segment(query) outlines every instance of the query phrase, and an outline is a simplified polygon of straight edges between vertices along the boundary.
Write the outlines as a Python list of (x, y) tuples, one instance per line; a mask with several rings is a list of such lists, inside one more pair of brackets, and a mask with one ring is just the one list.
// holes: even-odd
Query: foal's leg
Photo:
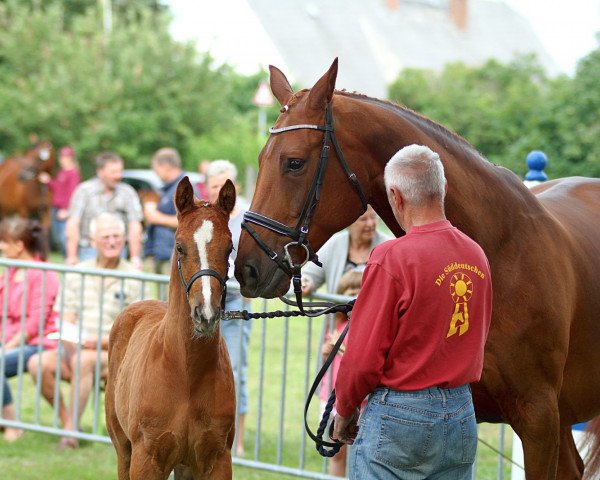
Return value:
[(231, 452), (228, 450), (226, 454), (223, 455), (216, 461), (210, 478), (216, 480), (232, 480), (232, 465)]
[(132, 451), (130, 469), (130, 480), (166, 480), (175, 467), (179, 464), (178, 455), (178, 445), (176, 439), (173, 434), (166, 432), (153, 438), (141, 438), (132, 445)]

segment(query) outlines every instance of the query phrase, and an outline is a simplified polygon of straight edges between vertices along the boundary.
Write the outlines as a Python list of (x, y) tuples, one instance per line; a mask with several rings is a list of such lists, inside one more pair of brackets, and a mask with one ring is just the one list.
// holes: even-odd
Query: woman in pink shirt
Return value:
[(55, 178), (51, 178), (49, 174), (45, 172), (39, 173), (38, 180), (42, 183), (47, 184), (52, 194), (52, 238), (55, 243), (58, 244), (63, 255), (66, 253), (66, 233), (65, 229), (69, 205), (72, 194), (81, 181), (80, 173), (74, 149), (69, 146), (63, 146), (59, 151), (59, 162), (60, 168)]
[[(56, 272), (14, 267), (5, 267), (0, 273), (0, 353), (4, 358), (4, 369), (2, 373), (3, 389), (3, 398), (2, 417), (7, 420), (15, 420), (16, 414), (7, 378), (15, 376), (19, 373), (19, 357), (23, 359), (21, 365), (27, 365), (27, 360), (41, 348), (56, 348), (56, 341), (46, 339), (47, 334), (56, 331), (56, 314), (53, 310), (54, 303), (59, 287), (59, 280)], [(0, 250), (6, 258), (18, 260), (44, 262), (47, 255), (47, 241), (39, 222), (19, 218), (5, 219), (0, 225)], [(4, 433), (5, 440), (14, 441), (22, 435), (22, 430), (6, 426)]]

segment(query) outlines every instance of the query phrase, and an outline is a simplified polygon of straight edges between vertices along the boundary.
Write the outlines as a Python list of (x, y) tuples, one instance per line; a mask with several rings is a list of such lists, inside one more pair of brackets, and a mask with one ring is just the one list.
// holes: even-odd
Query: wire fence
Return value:
[[(233, 464), (297, 477), (330, 480), (339, 478), (328, 474), (328, 460), (321, 458), (304, 430), (303, 408), (312, 382), (321, 364), (321, 345), (326, 324), (334, 318), (281, 317), (254, 319), (250, 340), (248, 369), (249, 409), (245, 419), (245, 454), (239, 456), (233, 451)], [(37, 375), (29, 374), (23, 354), (19, 358), (16, 376), (9, 379), (17, 417), (13, 421), (0, 416), (0, 426), (18, 428), (59, 436), (106, 443), (111, 443), (105, 427), (103, 394), (104, 380), (100, 366), (101, 349), (98, 348), (91, 395), (86, 406), (77, 405), (77, 395), (71, 400), (71, 384), (61, 380), (60, 362), (54, 373), (54, 400), (51, 404), (44, 398), (40, 356), (32, 358), (38, 362)], [(46, 294), (47, 275), (55, 271), (64, 286), (66, 274), (78, 276), (81, 286), (78, 290), (80, 313), (84, 310), (86, 289), (95, 287), (95, 293), (103, 298), (106, 279), (117, 282), (124, 291), (126, 282), (134, 283), (141, 299), (165, 299), (169, 277), (164, 275), (72, 267), (64, 265), (0, 259), (0, 272), (6, 280), (8, 267), (43, 270), (42, 296)], [(505, 425), (480, 425), (480, 445), (476, 462), (476, 479), (509, 479), (511, 467), (509, 456), (512, 434), (505, 436)], [(77, 360), (71, 383), (77, 392), (81, 376), (79, 359), (82, 353), (81, 330), (82, 315), (77, 315), (78, 333), (74, 338), (61, 333), (57, 341), (58, 359), (69, 349)], [(64, 429), (58, 400), (60, 395), (68, 402), (72, 402), (73, 423), (77, 425), (78, 411), (85, 408), (79, 430)], [(290, 310), (288, 306), (277, 300), (256, 299), (251, 303), (254, 311)], [(66, 333), (64, 309), (65, 289), (61, 288), (56, 300), (58, 330)], [(309, 423), (316, 428), (320, 413), (319, 399), (315, 398), (309, 411)], [(2, 319), (2, 332), (6, 332), (8, 284), (5, 280)], [(344, 297), (315, 293), (314, 299), (341, 301)], [(0, 371), (4, 371), (5, 339), (2, 333), (0, 352)], [(23, 306), (21, 324), (24, 331), (26, 315)], [(41, 313), (40, 334), (47, 319)], [(232, 282), (228, 289), (239, 290), (239, 286)], [(27, 293), (27, 275), (24, 276), (24, 289)], [(3, 394), (4, 384), (0, 382), (0, 398)], [(102, 324), (98, 322), (98, 333), (102, 333)], [(37, 353), (44, 351), (39, 345)]]

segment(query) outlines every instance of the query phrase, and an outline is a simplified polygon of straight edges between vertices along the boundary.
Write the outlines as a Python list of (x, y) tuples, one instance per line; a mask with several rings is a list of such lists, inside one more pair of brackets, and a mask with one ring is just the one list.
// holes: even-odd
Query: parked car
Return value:
[[(138, 193), (143, 192), (152, 191), (158, 193), (163, 184), (163, 183), (153, 170), (149, 169), (124, 169), (123, 174), (122, 181), (132, 186)], [(197, 172), (186, 171), (185, 173), (189, 178), (193, 186), (204, 181), (204, 175)]]

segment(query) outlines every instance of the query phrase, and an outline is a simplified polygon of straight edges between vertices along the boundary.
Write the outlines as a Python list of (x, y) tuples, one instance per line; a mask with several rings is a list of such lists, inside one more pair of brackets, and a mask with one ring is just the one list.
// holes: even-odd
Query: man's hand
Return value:
[(314, 289), (314, 285), (311, 280), (305, 277), (302, 277), (301, 282), (301, 290), (303, 295), (305, 296), (311, 294)]
[(333, 433), (330, 439), (346, 444), (351, 445), (353, 444), (358, 432), (358, 419), (361, 411), (357, 408), (353, 415), (349, 417), (344, 417), (338, 414), (335, 416), (333, 425)]

